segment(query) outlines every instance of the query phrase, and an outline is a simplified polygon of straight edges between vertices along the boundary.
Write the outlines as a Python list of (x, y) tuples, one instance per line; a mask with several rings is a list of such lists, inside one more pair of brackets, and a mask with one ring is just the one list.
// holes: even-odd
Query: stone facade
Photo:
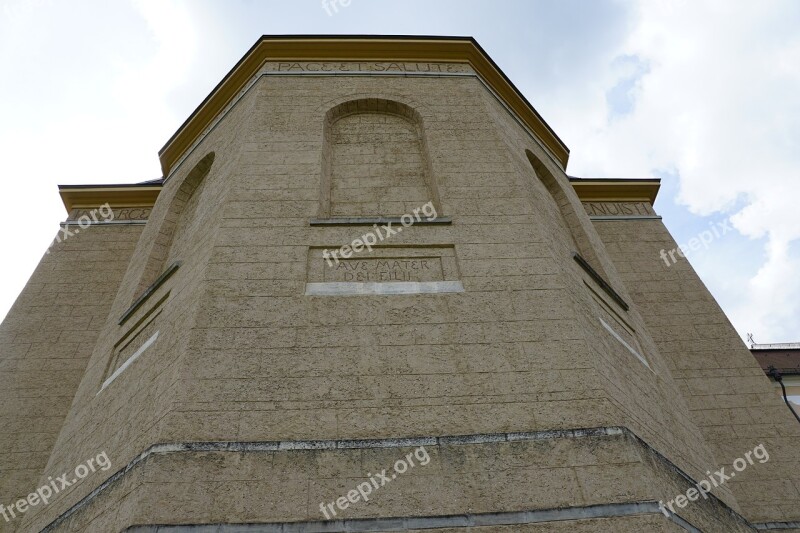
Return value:
[[(263, 38), (161, 152), (166, 177), (154, 203), (135, 203), (136, 186), (97, 192), (62, 190), (74, 218), (107, 200), (121, 220), (98, 224), (59, 245), (44, 260), (0, 330), (0, 373), (4, 428), (0, 450), (0, 503), (10, 504), (103, 453), (112, 465), (94, 472), (0, 528), (12, 531), (568, 531), (753, 531), (757, 525), (800, 531), (800, 427), (787, 415), (758, 366), (687, 262), (666, 267), (657, 252), (675, 246), (647, 198), (634, 198), (638, 184), (618, 184), (602, 195), (588, 195), (565, 174), (566, 149), (472, 40)], [(762, 443), (770, 455), (686, 506), (660, 507)], [(369, 501), (354, 501), (355, 488), (384, 470), (395, 476), (370, 487)], [(412, 224), (406, 216), (426, 205), (430, 208)], [(397, 462), (418, 462), (401, 473)], [(336, 263), (323, 253), (342, 251)]]

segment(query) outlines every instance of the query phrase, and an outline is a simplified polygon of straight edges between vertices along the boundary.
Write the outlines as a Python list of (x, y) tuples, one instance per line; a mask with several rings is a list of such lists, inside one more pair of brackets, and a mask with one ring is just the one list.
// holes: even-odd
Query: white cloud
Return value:
[[(580, 110), (563, 106), (564, 112), (553, 121), (562, 126), (573, 150), (570, 170), (577, 175), (646, 176), (662, 169), (680, 173), (679, 202), (698, 215), (729, 214), (736, 230), (751, 238), (766, 236), (766, 261), (745, 288), (740, 287), (741, 295), (717, 295), (739, 303), (727, 312), (741, 333), (754, 330), (764, 342), (800, 339), (800, 331), (792, 330), (800, 317), (800, 277), (790, 252), (800, 236), (795, 195), (800, 189), (800, 38), (797, 2), (777, 1), (734, 4), (716, 1), (639, 3), (633, 31), (615, 53), (616, 58), (634, 56), (649, 66), (634, 85), (635, 103), (629, 114), (611, 119), (608, 108), (598, 104), (605, 93), (630, 74), (608, 65), (606, 76), (584, 85)], [(714, 272), (700, 272), (712, 279)]]
[(27, 3), (14, 1), (2, 5), (0, 32), (0, 71), (6, 73), (0, 91), (4, 120), (0, 121), (0, 146), (2, 150), (4, 193), (21, 200), (4, 205), (6, 218), (20, 223), (0, 234), (0, 246), (16, 259), (1, 266), (4, 282), (0, 289), (0, 317), (4, 316), (59, 229), (56, 221), (66, 218), (57, 193), (57, 184), (86, 183), (119, 183), (145, 181), (161, 176), (156, 152), (183, 120), (168, 103), (171, 93), (190, 81), (187, 73), (196, 60), (197, 38), (190, 12), (184, 2), (142, 0), (132, 4), (92, 1), (58, 3), (43, 1)]

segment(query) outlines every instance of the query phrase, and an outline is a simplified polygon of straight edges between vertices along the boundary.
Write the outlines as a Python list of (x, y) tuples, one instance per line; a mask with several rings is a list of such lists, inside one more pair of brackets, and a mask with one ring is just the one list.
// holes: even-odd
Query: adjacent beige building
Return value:
[(741, 532), (770, 529), (800, 532), (800, 428), (688, 261), (666, 262), (661, 253), (678, 247), (653, 208), (659, 182), (576, 179), (565, 174), (570, 151), (474, 40), (468, 38), (262, 37), (159, 152), (165, 179), (136, 185), (61, 186), (69, 217), (0, 329), (0, 531), (183, 532), (371, 531), (590, 532)]
[(800, 418), (800, 343), (757, 344), (753, 343), (750, 348), (753, 354), (766, 375), (770, 377), (776, 392), (792, 411)]

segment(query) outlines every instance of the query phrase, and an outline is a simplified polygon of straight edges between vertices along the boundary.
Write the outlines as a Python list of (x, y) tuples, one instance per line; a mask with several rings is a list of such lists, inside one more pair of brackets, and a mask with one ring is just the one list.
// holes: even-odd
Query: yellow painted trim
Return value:
[[(162, 186), (149, 186), (133, 187), (126, 184), (119, 187), (61, 187), (59, 192), (67, 212), (77, 208), (91, 208), (100, 206), (107, 203), (114, 207), (153, 207), (162, 189)], [(618, 181), (588, 182), (570, 182), (581, 201), (624, 201), (633, 202), (638, 201), (654, 203), (660, 188), (660, 183), (654, 182), (644, 182), (633, 180), (622, 180)]]
[(553, 131), (476, 43), (470, 39), (398, 38), (318, 37), (287, 37), (273, 38), (263, 35), (259, 40), (192, 114), (160, 151), (159, 156), (164, 176), (167, 177), (174, 166), (220, 113), (237, 95), (267, 61), (363, 61), (414, 62), (448, 62), (467, 63), (527, 125), (565, 169), (568, 161), (569, 150)]
[(122, 185), (118, 187), (101, 187), (93, 188), (76, 187), (72, 188), (68, 186), (60, 187), (59, 192), (65, 207), (68, 213), (77, 208), (92, 208), (101, 206), (107, 203), (112, 207), (153, 207), (162, 188), (161, 186), (146, 186), (136, 187)]
[(660, 183), (649, 181), (625, 180), (610, 180), (608, 181), (595, 181), (583, 182), (575, 181), (571, 182), (580, 200), (586, 202), (617, 201), (654, 203), (660, 188)]

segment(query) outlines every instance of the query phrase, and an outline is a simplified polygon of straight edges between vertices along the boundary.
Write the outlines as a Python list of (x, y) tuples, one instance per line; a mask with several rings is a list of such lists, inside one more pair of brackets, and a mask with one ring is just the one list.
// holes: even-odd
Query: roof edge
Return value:
[(569, 181), (581, 201), (642, 201), (654, 204), (660, 190), (661, 180), (657, 178), (635, 179), (617, 179), (595, 178), (586, 179), (570, 177)]
[(542, 142), (564, 170), (569, 160), (569, 149), (524, 96), (474, 38), (461, 36), (365, 35), (262, 35), (183, 123), (158, 153), (165, 177), (220, 113), (267, 61), (397, 61), (456, 62), (469, 63), (474, 70), (523, 121)]
[(154, 206), (157, 198), (163, 188), (161, 184), (127, 184), (113, 185), (106, 184), (102, 185), (58, 185), (59, 193), (67, 213), (77, 208), (88, 208), (97, 207), (107, 204), (113, 207), (150, 207)]

